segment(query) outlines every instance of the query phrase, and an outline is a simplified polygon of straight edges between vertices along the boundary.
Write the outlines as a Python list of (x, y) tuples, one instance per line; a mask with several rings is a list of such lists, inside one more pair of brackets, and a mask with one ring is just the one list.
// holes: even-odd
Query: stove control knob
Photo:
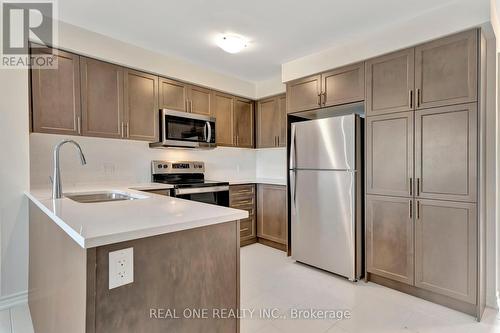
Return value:
[(163, 168), (167, 169), (169, 167), (167, 166), (169, 165), (165, 164), (164, 163)]
[(161, 169), (163, 167), (162, 164), (158, 164), (157, 167), (159, 169)]

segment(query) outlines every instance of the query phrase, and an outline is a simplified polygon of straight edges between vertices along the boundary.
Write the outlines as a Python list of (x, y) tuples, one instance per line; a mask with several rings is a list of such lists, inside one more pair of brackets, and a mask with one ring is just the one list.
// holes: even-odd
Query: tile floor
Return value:
[(259, 333), (274, 332), (329, 333), (398, 332), (417, 333), (445, 332), (455, 333), (500, 332), (500, 317), (494, 309), (487, 309), (481, 324), (470, 316), (375, 284), (362, 282), (354, 283), (308, 266), (296, 263), (283, 252), (258, 244), (254, 244), (241, 249), (241, 308), (278, 308), (282, 313), (289, 314), (290, 308), (307, 309), (324, 309), (349, 310), (352, 318), (341, 320), (298, 320), (270, 319), (266, 320), (255, 318), (241, 320), (241, 333)]
[[(487, 333), (500, 332), (500, 316), (494, 309), (487, 309), (481, 323), (477, 323), (472, 317), (449, 309), (372, 283), (359, 282), (354, 284), (346, 280), (301, 264), (296, 263), (282, 252), (259, 244), (254, 244), (241, 249), (241, 309), (279, 309), (281, 314), (288, 314), (291, 308), (300, 309), (349, 310), (352, 318), (343, 320), (281, 319), (266, 319), (252, 318), (243, 319), (241, 323), (241, 333), (361, 333), (365, 332), (376, 333), (382, 332), (387, 333), (403, 332), (410, 333)], [(21, 305), (0, 312), (0, 333), (33, 333), (29, 311), (27, 305)]]

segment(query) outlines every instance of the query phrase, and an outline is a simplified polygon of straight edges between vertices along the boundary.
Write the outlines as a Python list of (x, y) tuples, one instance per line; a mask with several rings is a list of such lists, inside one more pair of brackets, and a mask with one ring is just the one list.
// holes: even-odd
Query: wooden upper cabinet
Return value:
[(159, 140), (158, 133), (159, 110), (158, 105), (158, 77), (145, 73), (126, 69), (124, 77), (124, 120), (126, 123), (126, 137), (130, 139), (154, 142)]
[(236, 97), (234, 99), (234, 134), (236, 137), (236, 146), (246, 148), (254, 148), (254, 105), (253, 101)]
[(478, 30), (472, 30), (441, 39), (418, 46), (415, 50), (415, 64), (417, 96), (417, 108), (429, 108), (477, 101), (478, 51)]
[(210, 89), (208, 89), (196, 86), (189, 86), (187, 92), (188, 107), (188, 111), (194, 113), (204, 115), (211, 115), (211, 99), (212, 95)]
[(288, 240), (287, 231), (287, 195), (286, 186), (259, 184), (257, 194), (257, 236), (274, 242), (286, 245)]
[(233, 146), (235, 143), (235, 139), (233, 129), (233, 118), (234, 100), (233, 96), (226, 94), (214, 91), (212, 94), (212, 113), (216, 119), (216, 144), (224, 146)]
[(314, 75), (314, 76), (303, 78), (287, 83), (287, 91), (286, 95), (287, 101), (287, 112), (292, 113), (319, 108), (321, 106), (320, 102), (321, 86), (321, 75)]
[(414, 281), (413, 221), (413, 199), (405, 198), (367, 195), (366, 200), (366, 239), (367, 271), (371, 273), (407, 284), (412, 285)]
[(80, 135), (80, 119), (81, 115), (80, 94), (80, 73), (79, 56), (66, 52), (53, 49), (41, 48), (32, 48), (32, 54), (52, 53), (57, 57), (58, 65), (57, 69), (42, 69), (32, 68), (31, 73), (32, 105), (32, 109), (33, 131), (40, 132), (73, 135)]
[(415, 120), (415, 175), (417, 182), (416, 196), (421, 198), (458, 201), (477, 202), (477, 129), (477, 107), (476, 103), (458, 105), (416, 111)]
[(114, 138), (122, 138), (124, 134), (123, 105), (123, 78), (124, 70), (122, 67), (93, 59), (80, 57), (81, 83), (82, 126), (82, 134), (86, 136), (90, 136)]
[(282, 123), (282, 115), (280, 112), (280, 101), (278, 97), (274, 97), (266, 99), (257, 102), (257, 148), (266, 148), (277, 147), (279, 144), (279, 139), (281, 135)]
[(414, 110), (414, 57), (415, 49), (412, 48), (393, 53), (370, 60), (366, 62), (366, 112), (367, 116), (408, 111)]
[(160, 78), (159, 87), (159, 108), (163, 109), (167, 109), (179, 111), (187, 111), (187, 92), (188, 88), (186, 84), (176, 81), (164, 78)]
[(477, 247), (477, 208), (476, 204), (434, 200), (417, 200), (415, 228), (415, 286), (427, 290), (473, 304), (476, 302), (477, 260), (478, 256)]
[(321, 103), (322, 102), (322, 107), (338, 105), (355, 102), (363, 101), (365, 97), (364, 63), (360, 63), (358, 64), (352, 65), (333, 70), (322, 74), (322, 88), (323, 94)]
[(281, 147), (286, 147), (287, 145), (287, 119), (286, 98), (286, 94), (285, 94), (278, 96), (278, 102), (280, 117), (280, 122), (281, 126), (280, 135), (278, 139), (278, 146)]
[(412, 190), (413, 167), (414, 117), (413, 112), (403, 112), (401, 113), (367, 117), (366, 122), (366, 192), (369, 194), (408, 197), (413, 195)]

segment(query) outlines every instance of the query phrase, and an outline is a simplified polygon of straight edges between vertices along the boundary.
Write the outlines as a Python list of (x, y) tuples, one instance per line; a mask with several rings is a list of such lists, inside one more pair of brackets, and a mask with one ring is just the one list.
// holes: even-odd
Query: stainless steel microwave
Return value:
[(165, 109), (160, 109), (160, 119), (159, 123), (160, 129), (160, 141), (156, 143), (151, 143), (149, 147), (156, 148), (170, 147), (183, 148), (196, 148), (211, 149), (216, 147), (216, 122), (214, 117)]

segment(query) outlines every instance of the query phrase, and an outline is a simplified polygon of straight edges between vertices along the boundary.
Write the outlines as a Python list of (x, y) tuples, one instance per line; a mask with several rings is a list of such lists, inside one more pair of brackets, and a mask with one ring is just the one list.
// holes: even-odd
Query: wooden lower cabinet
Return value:
[(414, 281), (413, 226), (412, 211), (413, 200), (409, 198), (390, 197), (382, 196), (368, 195), (366, 198), (366, 229), (367, 271), (397, 281), (412, 285)]
[(240, 221), (240, 245), (243, 246), (257, 242), (256, 223), (256, 213), (255, 190), (255, 184), (245, 184), (243, 185), (230, 185), (230, 207), (236, 209), (247, 210), (249, 214), (249, 218)]
[(257, 236), (262, 239), (264, 244), (276, 247), (286, 251), (288, 238), (287, 233), (287, 195), (286, 186), (263, 184), (259, 184), (257, 188)]
[(415, 245), (415, 286), (456, 299), (473, 304), (476, 302), (477, 251), (477, 219), (476, 204), (433, 200), (416, 200)]

